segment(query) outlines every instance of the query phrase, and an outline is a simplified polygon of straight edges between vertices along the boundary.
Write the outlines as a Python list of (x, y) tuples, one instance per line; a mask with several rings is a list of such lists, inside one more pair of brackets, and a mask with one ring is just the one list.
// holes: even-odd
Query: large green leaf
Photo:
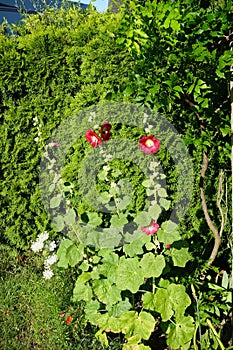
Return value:
[(184, 285), (170, 284), (167, 289), (170, 305), (171, 303), (172, 308), (175, 312), (176, 313), (176, 317), (182, 316), (184, 313), (186, 309), (191, 303), (190, 297), (188, 295), (185, 290), (185, 286)]
[(155, 298), (156, 300), (155, 294), (150, 292), (147, 292), (143, 294), (142, 298), (143, 304), (143, 308), (144, 308), (148, 310), (156, 311), (156, 303)]
[(141, 285), (143, 284), (144, 280), (144, 278), (143, 273), (137, 258), (128, 258), (122, 257), (120, 260), (116, 273), (117, 275), (116, 280), (116, 284), (119, 289), (124, 290), (130, 290), (132, 293), (136, 293)]
[(182, 247), (184, 248), (178, 249), (172, 248), (171, 251), (170, 251), (174, 266), (185, 267), (186, 263), (192, 258), (190, 253), (188, 252), (188, 248)]
[(153, 253), (149, 252), (144, 255), (140, 262), (140, 266), (141, 266), (144, 277), (150, 278), (151, 277), (158, 277), (161, 275), (164, 268), (166, 264), (165, 265), (165, 260), (163, 255), (161, 255), (155, 256)]
[(173, 306), (170, 300), (169, 299), (169, 294), (167, 290), (162, 288), (158, 288), (156, 292), (153, 303), (153, 305), (155, 308), (155, 310), (161, 314), (162, 320), (164, 322), (168, 321), (172, 316), (174, 313), (172, 306)]
[(67, 252), (66, 254), (68, 261), (69, 265), (73, 267), (74, 266), (78, 264), (83, 258), (83, 246), (77, 246), (75, 243), (67, 248)]
[(85, 284), (81, 282), (77, 281), (74, 288), (73, 293), (73, 300), (74, 302), (81, 301), (85, 301), (90, 302), (92, 298), (92, 294), (93, 295), (91, 287), (87, 284)]
[(128, 337), (132, 335), (138, 335), (143, 339), (147, 340), (150, 336), (154, 329), (155, 324), (155, 320), (151, 314), (144, 311), (141, 311), (139, 315), (138, 313), (134, 311), (129, 311), (122, 315), (120, 318), (121, 325), (123, 333), (125, 333), (127, 338)]
[(102, 279), (98, 280), (95, 280), (93, 283), (93, 288), (94, 292), (99, 300), (100, 301), (105, 304), (113, 305), (122, 300), (121, 295), (121, 290), (116, 287), (116, 285), (114, 285), (107, 279)]
[(111, 226), (112, 228), (123, 229), (124, 225), (128, 223), (127, 215), (122, 213), (118, 214), (120, 215), (113, 215), (111, 219)]
[(117, 303), (117, 304), (109, 306), (109, 304), (106, 308), (108, 311), (109, 315), (115, 317), (119, 317), (123, 314), (128, 311), (132, 308), (132, 306), (127, 297), (125, 300), (122, 300)]
[(70, 239), (66, 239), (62, 241), (57, 252), (58, 261), (57, 265), (59, 266), (57, 267), (68, 268), (68, 264), (67, 251), (68, 248), (73, 245), (73, 241), (69, 240)]
[(167, 244), (171, 244), (176, 241), (180, 240), (181, 238), (180, 234), (178, 230), (178, 226), (174, 223), (171, 221), (167, 221), (163, 223), (162, 222), (161, 228), (157, 231), (158, 240), (166, 245)]
[(183, 316), (185, 317), (179, 319), (175, 324), (173, 323), (170, 324), (168, 329), (167, 332), (168, 336), (167, 340), (167, 344), (173, 349), (178, 349), (182, 346), (189, 342), (192, 338), (194, 333), (194, 321), (192, 317), (190, 316)]
[(183, 285), (171, 284), (166, 288), (158, 288), (153, 298), (150, 294), (146, 297), (145, 301), (147, 306), (153, 307), (156, 311), (160, 313), (163, 321), (165, 322), (169, 320), (174, 314), (178, 318), (183, 317), (186, 309), (191, 303), (191, 301), (188, 295), (185, 290), (185, 288)]
[(142, 255), (143, 253), (143, 246), (148, 239), (146, 235), (144, 235), (139, 239), (137, 239), (130, 243), (123, 246), (123, 250), (125, 254), (131, 257), (138, 255)]

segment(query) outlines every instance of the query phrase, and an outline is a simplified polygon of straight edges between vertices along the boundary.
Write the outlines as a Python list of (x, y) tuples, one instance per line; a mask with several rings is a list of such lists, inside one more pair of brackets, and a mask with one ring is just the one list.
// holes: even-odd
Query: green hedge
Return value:
[[(38, 182), (39, 164), (44, 142), (50, 135), (52, 130), (63, 120), (84, 107), (104, 102), (109, 91), (116, 91), (127, 82), (127, 70), (130, 64), (126, 50), (120, 50), (115, 42), (119, 25), (120, 15), (114, 15), (110, 13), (100, 14), (94, 10), (84, 11), (77, 9), (46, 10), (43, 14), (31, 16), (25, 19), (25, 23), (15, 27), (12, 35), (0, 34), (0, 140), (1, 159), (0, 172), (1, 187), (0, 196), (1, 208), (0, 217), (2, 237), (3, 241), (20, 248), (26, 248), (31, 240), (35, 238), (38, 233), (49, 228), (49, 219), (43, 207), (40, 196)], [(41, 131), (40, 142), (33, 141), (38, 135)]]

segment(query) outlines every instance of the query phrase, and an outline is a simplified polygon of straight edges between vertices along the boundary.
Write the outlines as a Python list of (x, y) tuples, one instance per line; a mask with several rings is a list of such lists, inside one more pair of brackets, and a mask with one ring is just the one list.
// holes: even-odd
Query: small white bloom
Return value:
[(105, 166), (103, 166), (103, 170), (108, 172), (110, 169), (111, 168), (107, 165)]
[(148, 116), (145, 112), (143, 116), (144, 118), (143, 119), (143, 123), (146, 123), (148, 119)]
[(88, 119), (89, 122), (95, 121), (94, 120), (96, 117), (96, 112), (90, 112), (90, 117)]
[(109, 154), (107, 155), (106, 155), (104, 160), (106, 161), (104, 162), (107, 162), (111, 160), (112, 160), (113, 156)]
[(157, 160), (154, 160), (154, 161), (150, 163), (149, 168), (150, 170), (154, 170), (157, 166), (158, 168), (158, 164)]
[(111, 182), (111, 188), (116, 188), (117, 186), (118, 185), (114, 182)]
[(46, 230), (45, 232), (40, 234), (39, 236), (38, 234), (37, 241), (44, 243), (42, 242), (46, 241), (49, 237), (49, 236)]
[(56, 254), (54, 254), (50, 256), (44, 261), (44, 265), (46, 266), (46, 268), (52, 265), (57, 261), (57, 257)]
[(32, 251), (37, 252), (41, 251), (42, 250), (44, 246), (43, 242), (36, 240), (38, 241), (33, 242), (31, 246)]
[(50, 252), (54, 251), (56, 247), (56, 245), (55, 241), (54, 241), (50, 242), (50, 243), (48, 248)]
[(33, 139), (35, 140), (33, 141), (38, 142), (39, 140), (39, 138), (37, 137)]
[(45, 279), (49, 279), (54, 275), (53, 271), (49, 268), (48, 268), (44, 270), (43, 273), (43, 278)]
[(39, 138), (42, 134), (41, 130), (39, 133), (38, 131), (38, 133)]
[(147, 128), (145, 128), (145, 130), (148, 134), (151, 130), (152, 128), (153, 130), (153, 126), (149, 124)]

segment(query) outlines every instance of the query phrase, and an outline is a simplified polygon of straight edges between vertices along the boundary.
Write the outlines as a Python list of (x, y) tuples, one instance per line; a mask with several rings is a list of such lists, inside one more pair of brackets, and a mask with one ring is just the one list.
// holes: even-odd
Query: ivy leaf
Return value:
[(142, 285), (144, 281), (144, 277), (138, 261), (137, 258), (129, 258), (121, 257), (120, 260), (116, 273), (117, 277), (116, 278), (116, 284), (119, 289), (124, 290), (129, 290), (133, 293), (136, 293), (141, 285)]
[(172, 348), (173, 349), (177, 349), (189, 342), (192, 338), (194, 333), (194, 321), (192, 317), (190, 316), (184, 316), (175, 324), (171, 323), (168, 328), (167, 332), (168, 336), (167, 341), (168, 346)]
[(152, 253), (150, 252), (146, 254), (145, 254), (140, 262), (140, 266), (141, 266), (144, 277), (148, 278), (153, 277), (158, 277), (161, 275), (164, 268), (166, 264), (165, 263), (165, 259), (163, 255), (160, 255), (156, 256)]
[(192, 258), (191, 254), (188, 252), (188, 248), (182, 247), (184, 248), (178, 249), (172, 248), (170, 251), (174, 266), (185, 267), (186, 263)]

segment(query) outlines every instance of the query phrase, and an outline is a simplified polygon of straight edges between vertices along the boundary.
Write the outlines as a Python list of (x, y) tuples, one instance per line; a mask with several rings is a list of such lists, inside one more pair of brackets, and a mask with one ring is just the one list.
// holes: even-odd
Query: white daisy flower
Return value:
[(31, 246), (32, 251), (37, 252), (41, 251), (42, 250), (44, 245), (42, 241), (35, 241), (37, 242), (33, 242)]
[(53, 271), (49, 268), (48, 268), (44, 270), (43, 273), (43, 278), (45, 279), (49, 279), (54, 275)]
[(56, 254), (54, 254), (50, 256), (44, 261), (44, 265), (47, 267), (45, 268), (50, 268), (48, 267), (52, 265), (57, 261), (57, 257)]

